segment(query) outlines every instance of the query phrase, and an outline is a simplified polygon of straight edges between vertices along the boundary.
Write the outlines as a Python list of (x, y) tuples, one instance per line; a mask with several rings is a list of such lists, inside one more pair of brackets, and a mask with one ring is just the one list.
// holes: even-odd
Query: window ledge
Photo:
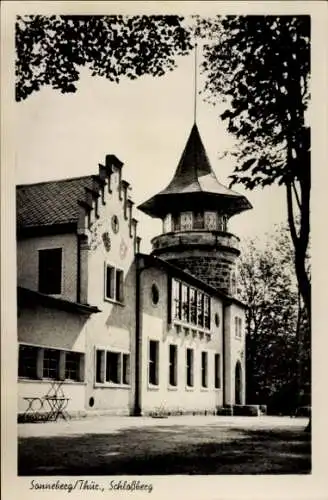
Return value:
[[(45, 379), (47, 378), (41, 379), (35, 379), (22, 377), (18, 377), (18, 382), (29, 383), (46, 384), (53, 383), (55, 379)], [(56, 381), (54, 382), (61, 383), (61, 388), (62, 386), (71, 385), (84, 385), (88, 384), (84, 381), (64, 380), (66, 381)]]
[(94, 388), (103, 388), (122, 389), (129, 389), (131, 388), (130, 384), (119, 384), (107, 382), (101, 383), (102, 382), (98, 382), (94, 383)]
[(200, 390), (202, 392), (207, 392), (211, 389), (208, 387), (201, 387)]
[(188, 391), (192, 392), (193, 390), (194, 392), (195, 388), (194, 386), (185, 386), (185, 390)]
[(176, 391), (178, 390), (178, 386), (168, 385), (167, 389), (170, 391)]
[(212, 332), (211, 329), (209, 329), (190, 323), (185, 322), (181, 320), (178, 320), (174, 319), (173, 322), (173, 326), (177, 325), (178, 326), (189, 329), (191, 331), (193, 331), (197, 333), (198, 335), (199, 333), (206, 334), (212, 336)]
[(117, 301), (117, 300), (105, 297), (104, 296), (104, 301), (112, 304), (118, 305), (122, 307), (126, 306), (125, 305), (125, 303), (120, 301)]
[(160, 385), (156, 385), (148, 384), (147, 389), (150, 391), (158, 391), (160, 387), (158, 386)]

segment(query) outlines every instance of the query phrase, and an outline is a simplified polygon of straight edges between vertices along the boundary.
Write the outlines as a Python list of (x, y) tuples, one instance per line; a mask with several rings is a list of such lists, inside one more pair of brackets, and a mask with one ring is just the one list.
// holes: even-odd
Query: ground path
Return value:
[(19, 475), (88, 475), (138, 475), (189, 474), (282, 474), (309, 473), (311, 469), (310, 452), (311, 448), (310, 437), (304, 430), (308, 420), (301, 418), (277, 417), (247, 417), (189, 416), (171, 417), (163, 419), (140, 417), (113, 417), (99, 416), (80, 420), (60, 421), (54, 423), (18, 424), (18, 463)]

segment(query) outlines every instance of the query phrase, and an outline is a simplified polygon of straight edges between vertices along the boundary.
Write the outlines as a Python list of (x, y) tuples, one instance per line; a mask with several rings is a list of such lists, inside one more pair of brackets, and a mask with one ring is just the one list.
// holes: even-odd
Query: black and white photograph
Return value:
[[(45, 491), (54, 498), (67, 493), (79, 494), (166, 495), (156, 490), (156, 477), (204, 477), (234, 481), (233, 476), (293, 477), (296, 482), (313, 475), (313, 344), (319, 338), (312, 317), (313, 236), (311, 177), (315, 176), (313, 156), (313, 100), (314, 23), (327, 16), (326, 2), (317, 2), (316, 17), (299, 2), (207, 2), (203, 13), (198, 2), (135, 2), (101, 2), (17, 2), (1, 40), (4, 47), (7, 33), (12, 32), (12, 136), (10, 235), (12, 239), (10, 290), (14, 290), (14, 326), (4, 340), (11, 345), (10, 373), (16, 373), (2, 400), (13, 411), (10, 418), (14, 429), (15, 471), (33, 499)], [(211, 498), (227, 498), (218, 489)], [(9, 266), (2, 275), (8, 280)]]

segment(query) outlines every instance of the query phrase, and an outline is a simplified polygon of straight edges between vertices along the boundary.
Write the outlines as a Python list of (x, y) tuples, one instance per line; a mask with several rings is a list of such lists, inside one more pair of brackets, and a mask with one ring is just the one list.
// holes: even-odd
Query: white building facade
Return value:
[[(192, 211), (184, 194), (178, 203), (180, 192), (174, 192), (174, 203), (167, 204), (174, 210), (165, 214), (163, 199), (141, 205), (140, 209), (163, 220), (163, 234), (154, 239), (152, 255), (141, 254), (139, 248), (140, 242), (129, 185), (122, 177), (122, 164), (114, 155), (108, 155), (96, 175), (21, 186), (17, 186), (18, 355), (18, 413), (23, 415), (33, 398), (39, 398), (40, 412), (47, 411), (43, 399), (56, 385), (67, 400), (67, 413), (76, 415), (94, 412), (122, 415), (138, 415), (160, 413), (216, 413), (220, 408), (245, 404), (245, 307), (234, 295), (235, 279), (233, 266), (238, 255), (237, 238), (227, 232), (227, 219), (232, 215), (234, 202), (242, 209), (241, 196), (217, 193), (202, 192), (203, 206), (198, 203), (198, 212)], [(189, 149), (203, 152), (194, 128), (189, 143)], [(193, 170), (188, 181), (205, 166), (196, 165), (198, 157), (187, 154)], [(184, 164), (186, 180), (189, 166)]]

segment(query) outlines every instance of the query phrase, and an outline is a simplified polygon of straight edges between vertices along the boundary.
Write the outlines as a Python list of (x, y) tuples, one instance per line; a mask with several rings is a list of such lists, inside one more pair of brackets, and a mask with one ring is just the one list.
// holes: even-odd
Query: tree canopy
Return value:
[(291, 412), (300, 404), (309, 403), (310, 381), (310, 343), (309, 326), (299, 294), (294, 266), (293, 248), (288, 226), (277, 227), (273, 234), (269, 236), (264, 248), (255, 240), (245, 240), (240, 263), (240, 297), (247, 304), (246, 317), (246, 353), (247, 399), (249, 403), (267, 404), (270, 412)]
[(93, 76), (103, 76), (111, 81), (118, 82), (122, 76), (132, 79), (148, 74), (155, 76), (159, 76), (174, 68), (177, 56), (187, 54), (191, 48), (191, 37), (190, 30), (183, 26), (183, 18), (173, 15), (143, 16), (54, 16), (32, 15), (16, 17), (16, 101), (23, 100), (47, 84), (63, 93), (76, 92), (79, 75), (79, 69), (83, 66), (88, 66)]
[[(211, 41), (205, 45), (204, 56), (205, 90), (210, 101), (223, 101), (226, 109), (220, 117), (227, 122), (227, 130), (237, 138), (237, 146), (233, 154), (236, 164), (232, 178), (232, 184), (242, 183), (248, 190), (277, 183), (285, 186), (289, 226), (294, 247), (296, 272), (300, 290), (309, 315), (311, 311), (311, 291), (310, 280), (305, 268), (306, 253), (309, 241), (310, 177), (310, 131), (304, 119), (309, 100), (310, 62), (310, 16), (227, 16), (204, 22), (198, 19), (199, 34)], [(297, 216), (300, 220), (299, 231), (296, 222)]]

